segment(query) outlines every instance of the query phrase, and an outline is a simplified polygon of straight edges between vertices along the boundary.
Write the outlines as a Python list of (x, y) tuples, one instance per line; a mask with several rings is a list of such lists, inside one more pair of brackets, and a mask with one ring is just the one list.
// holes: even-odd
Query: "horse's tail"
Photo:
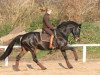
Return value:
[(9, 56), (13, 49), (14, 44), (17, 43), (22, 42), (20, 40), (22, 37), (22, 35), (19, 35), (16, 37), (11, 41), (3, 55), (0, 56), (0, 60), (4, 60), (7, 56)]

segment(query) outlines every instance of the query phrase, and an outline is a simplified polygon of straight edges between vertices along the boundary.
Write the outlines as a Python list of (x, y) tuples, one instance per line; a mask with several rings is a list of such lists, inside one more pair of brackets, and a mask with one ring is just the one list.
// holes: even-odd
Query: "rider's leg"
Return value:
[(53, 40), (54, 36), (52, 31), (48, 28), (44, 28), (44, 31), (50, 35), (50, 41), (49, 48), (53, 48), (53, 44), (52, 46), (53, 43)]
[(52, 46), (53, 42), (53, 37), (54, 39), (53, 33), (50, 37), (50, 43), (49, 48), (53, 48), (53, 44)]

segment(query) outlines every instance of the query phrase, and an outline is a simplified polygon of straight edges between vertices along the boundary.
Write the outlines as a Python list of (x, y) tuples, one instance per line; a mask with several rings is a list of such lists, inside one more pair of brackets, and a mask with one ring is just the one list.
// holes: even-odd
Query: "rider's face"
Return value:
[(50, 14), (51, 14), (52, 10), (48, 10), (47, 13)]

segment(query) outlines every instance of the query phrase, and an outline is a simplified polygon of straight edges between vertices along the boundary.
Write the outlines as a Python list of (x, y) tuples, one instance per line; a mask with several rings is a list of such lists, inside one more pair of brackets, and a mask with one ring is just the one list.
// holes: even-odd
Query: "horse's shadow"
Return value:
[(30, 69), (34, 69), (31, 64), (27, 64), (27, 67)]
[[(14, 65), (12, 67), (14, 71), (21, 71), (21, 70)], [(30, 69), (34, 69), (31, 64), (29, 64), (25, 65)], [(28, 70), (24, 70), (22, 71), (27, 71)]]
[(60, 66), (65, 69), (69, 69), (67, 68), (63, 65), (61, 64), (63, 63), (58, 63), (59, 65)]

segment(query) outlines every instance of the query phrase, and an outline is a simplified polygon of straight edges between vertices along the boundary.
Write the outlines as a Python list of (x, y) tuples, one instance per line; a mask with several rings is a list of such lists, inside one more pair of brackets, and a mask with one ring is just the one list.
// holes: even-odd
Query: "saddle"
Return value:
[(45, 32), (41, 32), (40, 37), (42, 41), (50, 42), (50, 35)]
[[(40, 34), (40, 37), (42, 41), (50, 42), (50, 35), (48, 34), (44, 31), (43, 30)], [(56, 36), (56, 33), (55, 30), (53, 35)]]

